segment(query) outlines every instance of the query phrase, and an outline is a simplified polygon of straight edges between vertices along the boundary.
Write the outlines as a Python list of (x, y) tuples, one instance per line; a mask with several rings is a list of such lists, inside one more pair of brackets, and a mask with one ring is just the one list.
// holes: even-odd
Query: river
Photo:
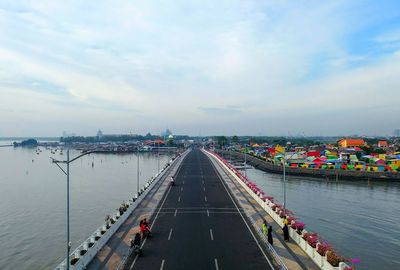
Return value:
[[(400, 183), (352, 182), (347, 181), (331, 182), (315, 178), (292, 176), (288, 175), (287, 180), (287, 208), (295, 213), (296, 218), (306, 223), (306, 229), (317, 233), (342, 255), (348, 258), (361, 258), (361, 263), (357, 265), (357, 269), (400, 269)], [(272, 196), (281, 203), (283, 202), (283, 177), (277, 174), (273, 174), (250, 168), (247, 172), (247, 176), (259, 186), (263, 191)]]
[[(66, 177), (55, 165), (50, 162), (50, 157), (65, 159), (67, 154), (60, 155), (59, 151), (54, 154), (42, 147), (39, 156), (34, 149), (7, 147), (0, 147), (0, 269), (6, 270), (10, 269), (52, 269), (65, 258), (66, 234)], [(131, 198), (136, 191), (137, 154), (92, 154), (75, 161), (70, 167), (71, 175), (70, 182), (71, 210), (70, 221), (72, 250), (76, 247), (104, 222), (106, 215), (114, 212), (124, 200)], [(139, 156), (140, 166), (140, 187), (157, 172), (158, 164), (158, 159), (156, 154), (142, 152)], [(160, 155), (160, 169), (174, 155), (170, 153)], [(71, 157), (78, 155), (78, 151), (71, 150)], [(6, 144), (1, 140), (0, 145)]]

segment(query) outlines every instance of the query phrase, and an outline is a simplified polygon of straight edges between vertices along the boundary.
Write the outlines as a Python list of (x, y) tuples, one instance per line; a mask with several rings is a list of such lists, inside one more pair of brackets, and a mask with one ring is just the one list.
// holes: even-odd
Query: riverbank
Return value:
[[(333, 169), (329, 170), (323, 169), (295, 168), (291, 167), (286, 167), (286, 173), (290, 175), (313, 177), (326, 180), (333, 181), (343, 180), (360, 181), (375, 181), (400, 182), (400, 173), (394, 172), (379, 172), (357, 171), (349, 171)], [(283, 174), (283, 167), (279, 165), (273, 164), (270, 163), (247, 154), (247, 163), (258, 169), (268, 172), (278, 174)], [(225, 157), (230, 155), (234, 158), (244, 160), (244, 153), (216, 150), (217, 153), (222, 153)]]

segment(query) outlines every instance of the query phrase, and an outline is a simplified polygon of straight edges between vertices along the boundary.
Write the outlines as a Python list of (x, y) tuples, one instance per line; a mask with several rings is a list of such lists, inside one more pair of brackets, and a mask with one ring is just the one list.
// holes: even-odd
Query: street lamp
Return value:
[[(285, 170), (286, 164), (286, 145), (290, 145), (292, 143), (288, 142), (287, 142), (285, 146), (282, 148), (284, 148), (283, 155), (283, 174), (284, 190), (284, 216), (286, 216), (286, 168)], [(294, 154), (292, 154), (291, 158)]]
[[(69, 168), (71, 163), (76, 160), (82, 157), (91, 153), (97, 152), (99, 151), (89, 151), (82, 154), (72, 159), (70, 159), (69, 150), (68, 148), (67, 153), (67, 160), (57, 160), (53, 158), (51, 158), (53, 163), (67, 176), (67, 255), (66, 259), (67, 263), (67, 270), (69, 270), (70, 263), (69, 259), (69, 255), (71, 246), (70, 239), (70, 223), (69, 219), (70, 213), (69, 215), (70, 210), (69, 195), (69, 187), (70, 177), (69, 173), (70, 169)], [(61, 163), (66, 164), (67, 167), (65, 171), (59, 164)]]

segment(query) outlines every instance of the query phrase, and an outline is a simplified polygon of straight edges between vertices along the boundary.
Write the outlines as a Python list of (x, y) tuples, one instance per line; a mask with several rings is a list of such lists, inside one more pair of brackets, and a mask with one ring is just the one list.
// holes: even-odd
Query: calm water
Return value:
[[(50, 156), (63, 160), (67, 155), (52, 154), (43, 148), (41, 154), (37, 155), (35, 150), (0, 146), (0, 269), (53, 269), (65, 256), (66, 226), (66, 177), (55, 165), (50, 162)], [(137, 156), (133, 154), (119, 155), (92, 154), (76, 161), (70, 166), (71, 174), (70, 190), (71, 200), (71, 241), (74, 249), (103, 223), (106, 215), (114, 212), (118, 208), (122, 201), (132, 197), (136, 188), (136, 176)], [(157, 172), (157, 155), (143, 152), (140, 156), (141, 185)], [(160, 156), (160, 168), (171, 158), (173, 154), (164, 154)], [(78, 151), (71, 151), (71, 157), (78, 155)], [(0, 140), (0, 145), (5, 143)]]
[[(300, 220), (306, 223), (308, 230), (317, 232), (343, 256), (351, 258), (360, 258), (361, 262), (356, 269), (400, 269), (400, 183), (369, 183), (330, 182), (322, 181), (311, 178), (288, 176), (287, 180), (287, 208), (293, 211)], [(268, 173), (251, 168), (247, 173), (248, 177), (267, 193), (283, 203), (283, 185), (282, 176)]]

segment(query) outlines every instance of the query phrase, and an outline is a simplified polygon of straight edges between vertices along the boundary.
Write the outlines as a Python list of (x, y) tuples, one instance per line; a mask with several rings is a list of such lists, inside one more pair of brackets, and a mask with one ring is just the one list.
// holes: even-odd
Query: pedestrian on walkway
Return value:
[(262, 227), (263, 234), (266, 235), (267, 235), (267, 223), (265, 219), (264, 219), (261, 227)]
[(282, 228), (284, 236), (284, 239), (287, 243), (289, 240), (289, 229), (286, 223), (283, 228)]
[(269, 226), (268, 228), (267, 239), (269, 243), (269, 244), (273, 245), (272, 229), (272, 226)]

